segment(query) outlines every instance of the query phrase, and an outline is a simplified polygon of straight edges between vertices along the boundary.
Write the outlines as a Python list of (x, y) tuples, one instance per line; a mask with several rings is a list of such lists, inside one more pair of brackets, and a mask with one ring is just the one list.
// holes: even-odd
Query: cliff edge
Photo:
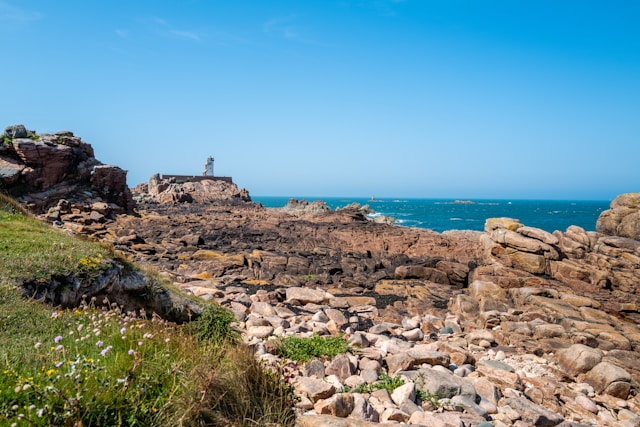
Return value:
[(50, 134), (40, 134), (28, 130), (22, 125), (14, 125), (6, 128), (0, 139), (0, 190), (15, 198), (31, 211), (37, 214), (48, 213), (50, 221), (60, 220), (62, 215), (71, 214), (82, 217), (83, 222), (100, 222), (106, 217), (110, 218), (119, 213), (132, 213), (135, 206), (132, 196), (126, 182), (126, 171), (116, 166), (103, 164), (95, 158), (93, 147), (69, 131), (63, 131)]

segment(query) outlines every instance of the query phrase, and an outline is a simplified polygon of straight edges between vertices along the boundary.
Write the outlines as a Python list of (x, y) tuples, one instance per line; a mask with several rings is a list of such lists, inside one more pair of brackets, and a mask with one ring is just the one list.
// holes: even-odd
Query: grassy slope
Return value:
[(88, 279), (102, 270), (107, 260), (115, 256), (109, 248), (61, 233), (30, 217), (12, 200), (0, 196), (0, 425), (7, 425), (155, 425), (263, 425), (274, 422), (284, 426), (294, 424), (291, 395), (278, 376), (261, 369), (249, 351), (235, 342), (230, 315), (217, 306), (199, 321), (181, 327), (155, 318), (149, 320), (130, 313), (122, 313), (117, 306), (107, 310), (96, 308), (90, 300), (76, 309), (63, 311), (21, 298), (18, 288), (23, 281), (35, 279), (45, 281), (56, 275), (76, 274)]
[(38, 279), (47, 280), (54, 275), (64, 275), (83, 270), (87, 272), (98, 269), (101, 258), (115, 257), (113, 253), (103, 246), (76, 238), (60, 232), (56, 232), (47, 225), (29, 217), (7, 199), (1, 199), (0, 204), (0, 267), (0, 280), (4, 283), (16, 284), (28, 279)]

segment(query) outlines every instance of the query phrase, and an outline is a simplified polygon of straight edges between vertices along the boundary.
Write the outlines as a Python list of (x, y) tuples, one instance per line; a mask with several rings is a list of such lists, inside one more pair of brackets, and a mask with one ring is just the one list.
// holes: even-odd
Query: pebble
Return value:
[(598, 414), (598, 408), (595, 402), (583, 395), (580, 395), (575, 398), (575, 402), (581, 406), (584, 409), (594, 414)]

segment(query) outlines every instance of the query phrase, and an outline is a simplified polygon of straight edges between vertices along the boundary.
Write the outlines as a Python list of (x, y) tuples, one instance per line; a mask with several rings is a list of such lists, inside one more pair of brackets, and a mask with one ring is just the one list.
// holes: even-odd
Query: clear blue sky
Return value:
[(640, 191), (640, 1), (538, 0), (329, 0), (267, 1), (263, 0), (103, 1), (0, 0), (0, 127), (20, 123), (40, 133), (70, 130), (91, 144), (101, 162), (126, 168), (130, 187), (148, 180), (153, 173), (201, 174), (207, 155), (215, 156), (217, 175), (229, 175), (254, 196), (337, 196), (582, 199), (609, 200), (621, 193)]

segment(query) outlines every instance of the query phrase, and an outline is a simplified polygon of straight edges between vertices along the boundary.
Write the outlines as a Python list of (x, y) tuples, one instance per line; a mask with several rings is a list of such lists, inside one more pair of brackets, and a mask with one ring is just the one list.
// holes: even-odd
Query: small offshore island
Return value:
[(455, 200), (451, 202), (443, 202), (446, 204), (453, 204), (470, 205), (477, 204), (477, 202), (470, 200)]
[[(75, 307), (86, 297), (107, 296), (130, 310), (154, 311), (172, 322), (186, 322), (207, 304), (216, 303), (233, 313), (245, 345), (264, 366), (280, 369), (297, 396), (295, 426), (367, 426), (405, 424), (427, 426), (632, 426), (640, 423), (640, 193), (620, 194), (600, 216), (594, 233), (575, 226), (552, 233), (520, 223), (516, 218), (490, 218), (482, 231), (449, 231), (441, 233), (392, 225), (391, 220), (371, 221), (364, 207), (356, 205), (333, 211), (322, 203), (293, 200), (283, 209), (268, 209), (252, 201), (247, 189), (238, 189), (231, 178), (213, 175), (213, 158), (208, 159), (202, 176), (154, 174), (148, 182), (131, 189), (126, 185), (126, 170), (96, 161), (92, 147), (69, 131), (40, 135), (19, 125), (6, 128), (0, 151), (0, 189), (56, 229), (108, 244), (138, 265), (154, 269), (192, 300), (163, 294), (161, 302), (142, 296), (141, 287), (106, 281), (80, 293), (70, 290), (62, 278), (30, 284), (27, 292), (54, 306)], [(287, 359), (277, 350), (280, 340), (290, 337), (345, 337), (350, 350), (330, 358), (316, 357), (304, 363)], [(471, 205), (470, 199), (451, 202)]]

